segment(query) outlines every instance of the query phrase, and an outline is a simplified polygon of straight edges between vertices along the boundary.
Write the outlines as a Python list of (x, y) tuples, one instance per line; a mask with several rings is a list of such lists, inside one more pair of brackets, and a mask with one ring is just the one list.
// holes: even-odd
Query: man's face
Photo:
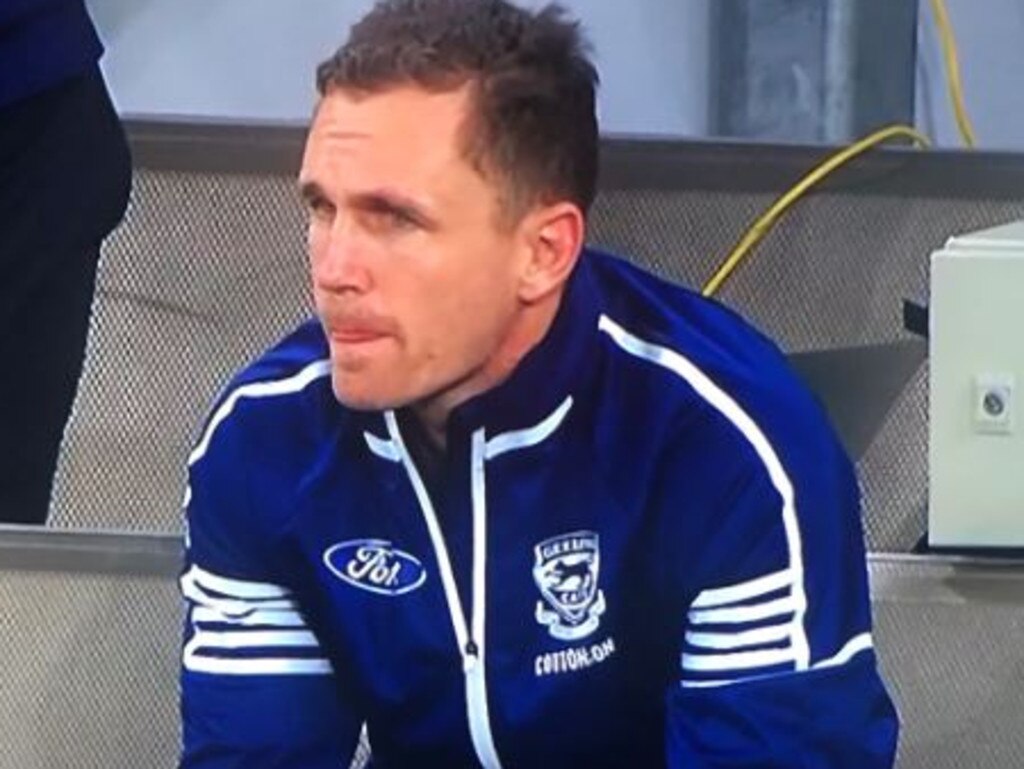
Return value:
[(487, 388), (515, 326), (521, 306), (516, 292), (527, 253), (515, 227), (504, 227), (498, 212), (499, 191), (460, 155), (458, 137), (470, 102), (467, 89), (437, 94), (408, 86), (368, 95), (335, 89), (322, 99), (310, 130), (299, 182), (310, 207), (309, 244), (314, 300), (330, 346), (333, 392), (342, 403), (356, 409), (379, 409), (449, 399), (456, 405), (459, 393), (474, 393)]

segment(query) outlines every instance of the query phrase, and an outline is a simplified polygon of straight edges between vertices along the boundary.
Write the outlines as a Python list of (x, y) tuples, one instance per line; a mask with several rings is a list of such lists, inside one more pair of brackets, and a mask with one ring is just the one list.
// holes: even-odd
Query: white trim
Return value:
[(330, 360), (324, 359), (309, 364), (295, 374), (284, 379), (247, 383), (234, 390), (215, 411), (200, 441), (188, 458), (188, 464), (192, 465), (206, 454), (214, 432), (231, 413), (239, 400), (243, 398), (262, 398), (294, 393), (303, 390), (309, 383), (330, 374)]
[(183, 596), (196, 604), (217, 610), (229, 621), (234, 618), (248, 615), (258, 610), (293, 610), (297, 608), (295, 602), (289, 599), (273, 599), (253, 601), (244, 599), (224, 598), (209, 595), (187, 572), (181, 579), (179, 584)]
[(181, 518), (183, 537), (183, 544), (186, 552), (191, 549), (191, 539), (188, 510), (192, 497), (192, 493), (190, 483), (186, 480), (183, 496), (181, 510)]
[(471, 436), (471, 486), (472, 532), (472, 596), (470, 637), (477, 644), (479, 661), (483, 664), (485, 649), (484, 626), (485, 609), (487, 524), (484, 462), (487, 455), (488, 442), (483, 429), (478, 429)]
[(228, 622), (236, 621), (260, 612), (279, 611), (297, 611), (297, 606), (294, 601), (285, 600), (254, 603), (235, 599), (225, 599), (209, 596), (193, 583), (187, 583), (183, 581), (181, 585), (182, 595), (198, 606), (202, 606), (218, 612), (223, 617), (223, 621)]
[(324, 658), (263, 657), (257, 658), (225, 658), (208, 656), (204, 651), (264, 648), (296, 649), (301, 648), (320, 648), (313, 633), (307, 630), (289, 631), (211, 631), (197, 627), (196, 610), (192, 614), (193, 635), (183, 647), (182, 664), (184, 669), (196, 672), (233, 675), (285, 674), (328, 674), (333, 672), (330, 662)]
[(292, 594), (289, 590), (275, 584), (224, 577), (205, 570), (194, 563), (182, 579), (189, 578), (204, 590), (211, 590), (229, 598), (252, 599), (269, 599), (286, 598)]
[(447, 601), (452, 624), (460, 654), (464, 659), (468, 638), (468, 629), (460, 598), (452, 571), (451, 562), (435, 511), (424, 484), (411, 458), (402, 438), (394, 411), (388, 410), (385, 414), (385, 421), (392, 441), (398, 449), (402, 463), (411, 482), (425, 519), (437, 562), (442, 584)]
[(629, 333), (606, 315), (599, 318), (599, 329), (607, 334), (624, 351), (636, 357), (650, 361), (675, 373), (683, 379), (704, 399), (735, 426), (752, 446), (765, 466), (773, 485), (782, 498), (781, 516), (788, 549), (789, 567), (794, 579), (792, 601), (794, 605), (791, 642), (798, 670), (808, 669), (810, 662), (810, 652), (804, 620), (807, 609), (807, 599), (803, 581), (803, 565), (802, 546), (795, 504), (795, 494), (792, 483), (775, 451), (760, 428), (740, 405), (688, 359), (674, 350), (647, 342)]
[(723, 650), (737, 649), (780, 642), (787, 639), (791, 630), (788, 624), (783, 624), (732, 633), (686, 631), (685, 642), (692, 646), (708, 649)]
[(245, 627), (254, 626), (262, 626), (298, 629), (307, 627), (305, 621), (299, 611), (284, 609), (255, 609), (242, 615), (227, 615), (217, 608), (203, 605), (197, 605), (192, 608), (192, 618), (194, 623), (214, 623)]
[[(242, 602), (223, 599), (210, 601), (195, 584), (182, 580), (187, 593), (193, 593), (203, 602), (192, 606), (189, 613), (192, 635), (183, 648), (182, 664), (185, 669), (196, 672), (233, 675), (284, 674), (323, 674), (333, 672), (330, 664), (325, 658), (311, 658), (265, 657), (241, 659), (208, 656), (209, 650), (227, 650), (277, 648), (282, 649), (319, 649), (319, 643), (297, 611), (285, 610), (252, 609), (243, 615), (235, 616), (223, 613), (224, 606), (246, 605)], [(257, 625), (290, 628), (285, 630), (257, 630), (247, 629), (213, 630), (201, 627), (200, 623), (225, 624), (236, 628)]]
[[(453, 575), (450, 557), (430, 497), (406, 447), (394, 411), (386, 411), (385, 420), (391, 440), (398, 450), (425, 519), (433, 547), (465, 677), (467, 714), (470, 734), (478, 759), (485, 769), (501, 769), (490, 728), (484, 661), (484, 639), (486, 556), (486, 500), (483, 465), (486, 452), (486, 439), (482, 428), (472, 436), (471, 461), (473, 532), (472, 574), (472, 636)], [(476, 654), (469, 654), (470, 640), (476, 645)]]
[(751, 599), (789, 587), (794, 583), (794, 575), (790, 569), (786, 569), (752, 580), (730, 586), (703, 590), (692, 603), (690, 608), (694, 609), (731, 604)]
[(214, 631), (197, 628), (194, 637), (199, 639), (196, 644), (197, 648), (212, 649), (229, 649), (233, 650), (251, 648), (274, 647), (320, 647), (314, 634), (308, 630), (267, 631), (259, 630), (242, 630)]
[[(848, 663), (858, 654), (873, 647), (870, 633), (863, 633), (853, 638), (834, 656), (816, 663), (810, 669), (817, 670), (839, 667)], [(789, 675), (793, 673), (770, 673), (735, 679), (691, 680), (682, 680), (680, 684), (682, 688), (716, 688), (726, 686), (739, 685)], [(808, 671), (799, 671), (797, 676)]]
[(491, 460), (509, 451), (531, 447), (544, 441), (560, 426), (573, 405), (573, 396), (568, 396), (559, 407), (541, 422), (533, 427), (501, 434), (487, 441), (484, 456), (486, 460)]
[(873, 648), (873, 640), (871, 634), (866, 632), (852, 638), (843, 647), (836, 655), (818, 662), (813, 665), (813, 669), (822, 669), (841, 666), (847, 664), (853, 657), (862, 652)]
[(501, 769), (490, 727), (486, 688), (485, 667), (478, 663), (469, 667), (466, 673), (466, 686), (467, 710), (471, 737), (477, 757), (484, 769)]
[(370, 451), (380, 458), (396, 463), (400, 463), (402, 459), (400, 451), (392, 440), (383, 439), (369, 432), (364, 432), (363, 436)]
[(717, 655), (706, 655), (683, 653), (682, 658), (682, 668), (689, 671), (700, 672), (740, 671), (788, 663), (795, 663), (794, 650), (788, 648), (760, 650)]
[[(492, 442), (486, 440), (485, 431), (481, 428), (473, 432), (471, 444), (471, 466), (473, 533), (471, 637), (477, 646), (477, 662), (467, 670), (467, 709), (471, 736), (478, 758), (485, 769), (502, 769), (491, 730), (486, 681), (486, 640), (485, 636), (487, 519), (485, 473), (484, 464), (489, 455)], [(571, 400), (567, 400), (560, 409), (561, 416), (556, 412), (534, 430), (506, 434), (494, 440), (522, 435), (523, 439), (517, 446), (534, 445), (552, 432), (567, 411)], [(509, 439), (507, 450), (514, 447)]]
[(680, 681), (680, 686), (685, 689), (692, 689), (715, 688), (738, 685), (760, 681), (792, 674), (793, 673), (770, 673), (733, 679), (684, 680)]
[(690, 611), (687, 618), (692, 625), (706, 624), (736, 624), (761, 620), (796, 611), (797, 603), (794, 597), (790, 596), (758, 604), (747, 606), (728, 607)]
[(314, 659), (265, 658), (253, 659), (221, 658), (194, 656), (185, 660), (184, 665), (185, 669), (194, 672), (227, 675), (321, 675), (334, 673), (328, 660), (320, 658)]

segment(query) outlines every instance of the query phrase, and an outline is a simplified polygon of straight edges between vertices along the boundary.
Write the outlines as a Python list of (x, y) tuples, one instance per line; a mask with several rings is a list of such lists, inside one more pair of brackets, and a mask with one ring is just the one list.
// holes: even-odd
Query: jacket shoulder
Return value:
[(270, 447), (270, 457), (286, 454), (298, 448), (298, 444), (312, 440), (345, 411), (333, 397), (330, 385), (330, 365), (327, 346), (318, 322), (311, 320), (304, 323), (237, 373), (214, 401), (190, 459), (191, 465), (217, 448), (218, 443), (249, 453), (257, 446)]
[(835, 438), (826, 414), (776, 344), (736, 312), (689, 289), (667, 281), (613, 256), (595, 254), (594, 265), (601, 291), (603, 311), (601, 328), (631, 363), (660, 381), (663, 406), (698, 407), (699, 403), (719, 418), (739, 417), (740, 413), (784, 441), (792, 432), (804, 440), (813, 435), (829, 439)]

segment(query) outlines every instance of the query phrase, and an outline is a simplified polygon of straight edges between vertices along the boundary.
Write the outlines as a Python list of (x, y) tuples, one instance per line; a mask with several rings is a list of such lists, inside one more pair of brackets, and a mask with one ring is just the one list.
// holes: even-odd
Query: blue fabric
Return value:
[(670, 767), (682, 769), (793, 769), (834, 769), (891, 766), (896, 738), (896, 720), (891, 706), (873, 670), (873, 660), (865, 656), (845, 666), (711, 690), (694, 696), (679, 689), (672, 691), (668, 704), (670, 714), (666, 748)]
[[(575, 273), (553, 328), (504, 384), (458, 407), (450, 418), (443, 508), (436, 512), (467, 623), (473, 601), (473, 518), (487, 508), (484, 634), (487, 719), (501, 766), (882, 768), (892, 766), (898, 722), (875, 665), (856, 480), (825, 416), (773, 345), (731, 311), (607, 255), (588, 250)], [(377, 767), (480, 765), (480, 737), (471, 733), (465, 656), (459, 646), (436, 552), (411, 477), (381, 413), (353, 413), (335, 402), (324, 366), (328, 347), (313, 320), (236, 377), (215, 408), (192, 457), (188, 501), (188, 556), (183, 584), (190, 602), (183, 673), (184, 767), (304, 767), (346, 760), (365, 720)], [(478, 476), (469, 467), (475, 435), (490, 448)], [(280, 631), (288, 622), (308, 635), (256, 636), (258, 630)], [(249, 665), (281, 668), (276, 674), (243, 672)]]
[(102, 45), (88, 16), (83, 0), (3, 0), (0, 4), (0, 107), (34, 95), (73, 77), (83, 75), (92, 69), (102, 54)]

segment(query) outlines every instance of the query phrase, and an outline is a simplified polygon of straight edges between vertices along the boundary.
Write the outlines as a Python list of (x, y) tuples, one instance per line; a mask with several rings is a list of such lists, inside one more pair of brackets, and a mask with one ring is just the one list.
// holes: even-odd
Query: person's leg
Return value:
[(130, 163), (124, 137), (97, 72), (5, 109), (0, 116), (0, 523), (44, 523), (48, 511), (51, 485), (64, 427), (72, 406), (82, 366), (101, 240), (123, 216), (130, 184)]
[(98, 246), (92, 256), (83, 250), (65, 255), (63, 269), (50, 271), (32, 287), (32, 293), (23, 296), (22, 311), (14, 317), (9, 333), (0, 342), (0, 353), (5, 361), (0, 381), (0, 416), (3, 425), (0, 437), (0, 520), (6, 523), (44, 523), (49, 506), (51, 487), (64, 428), (73, 402), (82, 366), (98, 256)]

